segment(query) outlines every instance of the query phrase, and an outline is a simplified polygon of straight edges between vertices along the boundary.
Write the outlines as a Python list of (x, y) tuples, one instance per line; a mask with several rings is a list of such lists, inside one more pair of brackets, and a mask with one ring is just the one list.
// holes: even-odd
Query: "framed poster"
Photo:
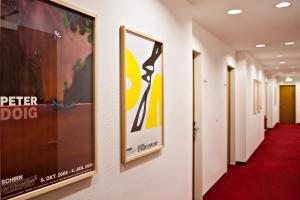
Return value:
[(257, 114), (259, 111), (259, 107), (258, 109), (259, 105), (258, 98), (259, 98), (258, 87), (258, 81), (254, 79), (253, 82), (253, 98), (254, 102), (253, 100), (254, 104), (253, 103), (254, 110), (254, 114)]
[(126, 163), (146, 155), (162, 149), (164, 145), (163, 105), (163, 43), (159, 40), (128, 28), (123, 25), (120, 29), (120, 36), (121, 46), (120, 50), (121, 68), (121, 110), (122, 122), (121, 138), (122, 142), (121, 149), (121, 162)]
[(95, 41), (95, 16), (75, 7), (60, 1), (33, 0), (1, 0), (1, 23), (0, 30), (1, 36), (0, 41), (1, 45), (0, 62), (0, 132), (1, 164), (1, 199), (26, 199), (91, 176), (95, 173), (95, 105), (94, 101), (95, 95), (94, 91)]
[(253, 105), (254, 109), (254, 114), (260, 113), (260, 112), (262, 109), (262, 82), (258, 80), (255, 80), (254, 78), (253, 83), (253, 97), (254, 101)]
[(260, 81), (258, 81), (258, 109), (260, 113), (262, 110), (262, 82)]

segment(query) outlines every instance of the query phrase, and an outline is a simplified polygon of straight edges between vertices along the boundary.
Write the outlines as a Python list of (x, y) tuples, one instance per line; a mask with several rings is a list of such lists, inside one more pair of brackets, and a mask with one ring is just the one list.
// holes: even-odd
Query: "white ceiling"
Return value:
[[(281, 0), (186, 0), (190, 2), (193, 8), (193, 14), (194, 20), (200, 24), (223, 41), (237, 50), (246, 50), (264, 65), (267, 73), (272, 74), (284, 73), (279, 76), (290, 74), (294, 76), (300, 76), (300, 0), (284, 0), (292, 3), (292, 6), (288, 8), (278, 9), (273, 6)], [(239, 15), (227, 15), (226, 10), (237, 8), (243, 10), (243, 13)], [(263, 43), (268, 46), (264, 48), (256, 48), (255, 44)], [(292, 46), (285, 46), (284, 42), (294, 41), (296, 44)], [(285, 61), (287, 64), (279, 64), (280, 61)], [(280, 54), (284, 56), (281, 58), (276, 58)], [(280, 69), (275, 69), (275, 67), (280, 67)], [(291, 73), (296, 71), (296, 75)], [(296, 68), (289, 68), (293, 66)]]

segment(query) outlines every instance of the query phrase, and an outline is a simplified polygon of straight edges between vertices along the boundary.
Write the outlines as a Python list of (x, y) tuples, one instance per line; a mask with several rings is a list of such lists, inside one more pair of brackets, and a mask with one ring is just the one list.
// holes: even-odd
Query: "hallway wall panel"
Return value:
[(279, 121), (279, 91), (278, 82), (276, 78), (277, 77), (272, 76), (270, 77), (268, 77), (268, 99), (267, 122), (267, 128), (273, 128)]
[[(264, 139), (264, 124), (265, 106), (265, 77), (264, 73), (262, 69), (262, 65), (252, 57), (249, 53), (245, 52), (238, 52), (237, 55), (238, 68), (237, 72), (238, 72), (237, 76), (239, 77), (237, 84), (238, 90), (237, 96), (238, 108), (238, 115), (236, 123), (238, 127), (238, 131), (236, 132), (237, 138), (236, 136), (237, 142), (236, 140), (237, 147), (236, 149), (237, 161), (246, 162), (249, 158), (254, 152)], [(254, 89), (254, 80), (257, 80), (261, 82), (262, 90), (262, 107), (260, 113), (254, 113), (254, 95), (253, 97)]]

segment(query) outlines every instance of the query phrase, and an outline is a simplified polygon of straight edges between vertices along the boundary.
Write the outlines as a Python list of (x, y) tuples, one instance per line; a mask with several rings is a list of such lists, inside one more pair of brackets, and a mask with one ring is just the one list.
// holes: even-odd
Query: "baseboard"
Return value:
[(240, 166), (244, 166), (248, 163), (246, 162), (244, 162), (238, 161), (237, 160), (236, 165)]
[[(277, 126), (278, 126), (279, 123), (277, 123), (279, 122), (275, 123), (273, 127), (269, 128), (268, 126), (267, 129), (264, 130), (271, 130)], [(299, 124), (300, 126), (300, 123)]]
[(224, 177), (228, 175), (228, 174), (226, 171), (222, 176), (217, 179), (217, 181), (212, 184), (207, 190), (208, 191), (203, 191), (203, 195), (204, 197), (206, 193), (207, 194), (209, 191), (210, 190)]

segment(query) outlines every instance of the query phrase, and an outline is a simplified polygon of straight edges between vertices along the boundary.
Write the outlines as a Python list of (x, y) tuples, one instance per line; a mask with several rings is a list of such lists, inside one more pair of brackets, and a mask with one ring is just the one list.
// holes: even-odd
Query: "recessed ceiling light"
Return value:
[(280, 55), (275, 56), (278, 58), (282, 58), (284, 56), (280, 54)]
[(276, 70), (280, 69), (280, 67), (276, 67), (273, 69), (278, 69)]
[(258, 48), (262, 48), (267, 46), (264, 44), (257, 44), (256, 47)]
[(238, 9), (230, 9), (232, 10), (229, 10), (228, 9), (227, 14), (232, 15), (237, 15), (242, 13), (242, 10)]
[(279, 64), (286, 64), (286, 62), (284, 61), (280, 61)]
[(276, 4), (275, 7), (278, 8), (286, 8), (292, 5), (291, 4), (290, 2), (280, 2)]
[(294, 45), (296, 43), (294, 42), (286, 42), (285, 45), (290, 46), (290, 45)]

